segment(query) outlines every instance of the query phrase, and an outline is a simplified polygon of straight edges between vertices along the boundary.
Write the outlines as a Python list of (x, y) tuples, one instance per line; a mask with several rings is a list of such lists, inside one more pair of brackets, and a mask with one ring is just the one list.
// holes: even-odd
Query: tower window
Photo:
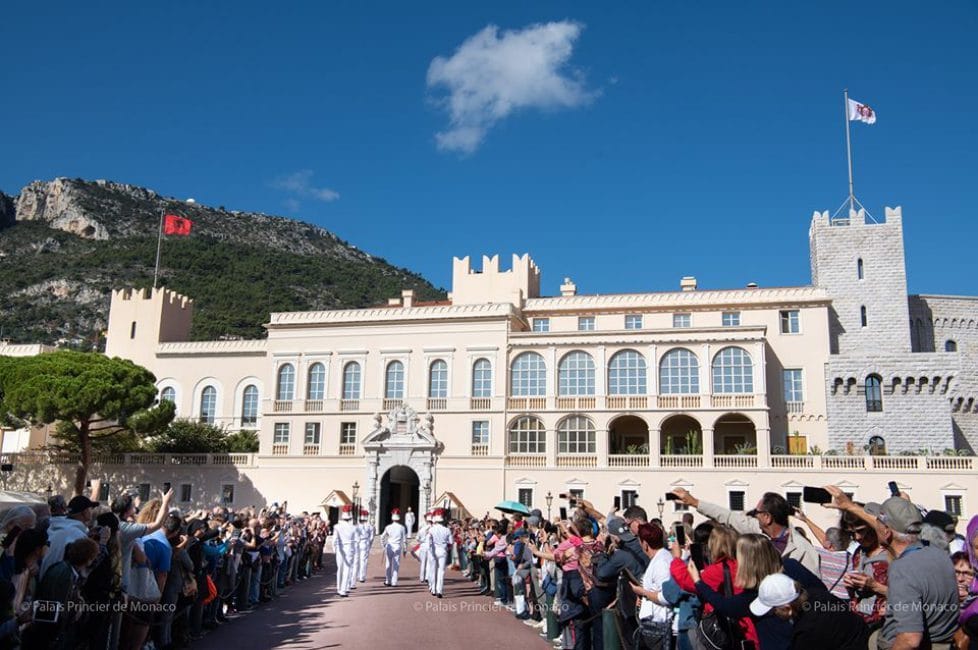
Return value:
[(862, 258), (857, 259), (857, 277), (860, 281), (864, 279), (864, 264)]
[(134, 320), (131, 324), (130, 339), (134, 339), (136, 334), (136, 330), (137, 322)]
[(882, 400), (881, 379), (878, 375), (869, 375), (865, 381), (865, 392), (866, 408), (867, 412), (883, 412)]
[(956, 341), (952, 340), (946, 340), (944, 348), (946, 352), (957, 352), (958, 348)]
[(867, 327), (867, 310), (865, 306), (860, 306), (860, 318), (862, 327)]

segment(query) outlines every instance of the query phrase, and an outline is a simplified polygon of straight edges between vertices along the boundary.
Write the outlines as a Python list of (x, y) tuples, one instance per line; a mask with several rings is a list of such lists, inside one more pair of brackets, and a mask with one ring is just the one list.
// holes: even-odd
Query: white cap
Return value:
[(395, 514), (392, 515), (392, 520), (395, 521), (399, 521), (400, 519), (400, 515), (395, 513)]
[(759, 617), (768, 613), (772, 608), (786, 605), (794, 601), (799, 596), (794, 580), (782, 573), (776, 573), (763, 578), (758, 590), (758, 596), (749, 606), (751, 613)]

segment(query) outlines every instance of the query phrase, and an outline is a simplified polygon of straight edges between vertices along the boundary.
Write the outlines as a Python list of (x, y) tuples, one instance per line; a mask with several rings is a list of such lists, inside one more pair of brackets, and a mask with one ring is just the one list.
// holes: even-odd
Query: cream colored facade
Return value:
[[(799, 497), (803, 485), (841, 484), (861, 500), (882, 500), (889, 480), (896, 480), (920, 502), (942, 508), (950, 496), (967, 512), (978, 484), (973, 457), (862, 456), (862, 440), (852, 441), (858, 454), (804, 454), (811, 448), (830, 449), (826, 381), (833, 297), (821, 286), (700, 290), (694, 278), (682, 278), (678, 292), (584, 295), (566, 278), (559, 296), (540, 296), (540, 271), (528, 256), (513, 257), (510, 270), (501, 270), (498, 258), (483, 258), (480, 270), (467, 259), (454, 259), (451, 299), (437, 304), (416, 302), (410, 290), (380, 308), (271, 314), (264, 340), (188, 342), (193, 302), (168, 290), (113, 292), (106, 354), (133, 359), (155, 373), (162, 395), (175, 402), (178, 416), (260, 431), (260, 451), (256, 455), (127, 457), (102, 458), (95, 474), (117, 489), (136, 484), (190, 486), (188, 503), (211, 503), (233, 485), (235, 505), (288, 500), (291, 508), (316, 509), (333, 489), (350, 493), (355, 482), (371, 511), (387, 512), (391, 506), (427, 508), (437, 496), (450, 491), (472, 514), (481, 515), (502, 499), (520, 499), (546, 511), (558, 512), (561, 493), (576, 491), (604, 507), (616, 496), (639, 503), (655, 516), (662, 496), (672, 486), (683, 486), (705, 500), (750, 508), (765, 490)], [(831, 513), (812, 506), (816, 520), (831, 524)], [(247, 395), (258, 392), (257, 409), (249, 411)], [(669, 518), (674, 504), (666, 501), (664, 516)]]

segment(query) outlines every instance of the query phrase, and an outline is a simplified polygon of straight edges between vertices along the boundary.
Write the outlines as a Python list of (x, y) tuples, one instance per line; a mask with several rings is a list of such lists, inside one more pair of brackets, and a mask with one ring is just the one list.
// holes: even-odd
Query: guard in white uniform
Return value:
[(428, 583), (429, 573), (428, 533), (431, 523), (431, 513), (429, 512), (424, 514), (424, 523), (419, 525), (417, 538), (418, 544), (418, 558), (420, 563), (419, 574), (419, 581)]
[(387, 526), (382, 534), (382, 543), (385, 553), (385, 586), (396, 586), (398, 582), (399, 567), (401, 558), (404, 553), (407, 534), (405, 527), (399, 523), (400, 518), (399, 509), (394, 508), (391, 514), (392, 522)]
[(353, 513), (353, 505), (343, 505), (341, 512), (341, 518), (334, 528), (333, 535), (334, 552), (337, 568), (337, 594), (343, 597), (348, 596), (353, 568), (353, 559), (356, 554), (356, 526), (352, 523)]
[(407, 537), (411, 537), (413, 532), (416, 521), (415, 514), (409, 506), (405, 516), (405, 521), (404, 525), (406, 529)]
[(433, 568), (433, 580), (428, 584), (432, 594), (439, 598), (443, 598), (443, 592), (448, 553), (452, 543), (451, 531), (444, 524), (445, 512), (442, 508), (434, 511), (433, 524), (428, 532), (429, 542), (429, 561)]
[(362, 510), (360, 516), (360, 524), (358, 530), (358, 552), (359, 556), (358, 575), (359, 582), (365, 582), (367, 573), (367, 569), (369, 554), (375, 534), (373, 526), (369, 522), (369, 510)]

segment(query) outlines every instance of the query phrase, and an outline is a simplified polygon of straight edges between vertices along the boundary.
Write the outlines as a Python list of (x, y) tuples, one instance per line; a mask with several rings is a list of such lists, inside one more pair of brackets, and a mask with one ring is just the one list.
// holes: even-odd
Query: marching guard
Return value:
[(407, 535), (405, 527), (400, 522), (400, 510), (396, 508), (391, 511), (392, 522), (387, 526), (382, 534), (382, 542), (385, 554), (385, 586), (397, 586), (400, 562), (405, 546)]
[(444, 509), (436, 509), (433, 515), (433, 524), (428, 531), (429, 547), (429, 563), (432, 567), (433, 578), (429, 583), (429, 588), (432, 594), (439, 598), (443, 598), (443, 592), (448, 553), (452, 543), (451, 531), (443, 524), (446, 514)]
[(420, 563), (419, 574), (419, 581), (430, 583), (429, 577), (430, 573), (430, 555), (428, 552), (429, 538), (428, 536), (431, 524), (431, 512), (426, 512), (424, 516), (424, 523), (419, 525), (417, 540), (418, 544), (417, 549), (418, 558)]
[(365, 582), (367, 573), (367, 567), (370, 549), (375, 535), (374, 529), (369, 520), (369, 510), (363, 509), (360, 513), (360, 523), (358, 527), (358, 553), (359, 557), (358, 568), (358, 576), (359, 582)]
[(347, 597), (350, 589), (354, 558), (357, 554), (356, 535), (356, 526), (352, 523), (353, 515), (353, 506), (349, 504), (342, 507), (340, 520), (334, 528), (333, 535), (334, 552), (337, 566), (337, 594), (342, 597)]

